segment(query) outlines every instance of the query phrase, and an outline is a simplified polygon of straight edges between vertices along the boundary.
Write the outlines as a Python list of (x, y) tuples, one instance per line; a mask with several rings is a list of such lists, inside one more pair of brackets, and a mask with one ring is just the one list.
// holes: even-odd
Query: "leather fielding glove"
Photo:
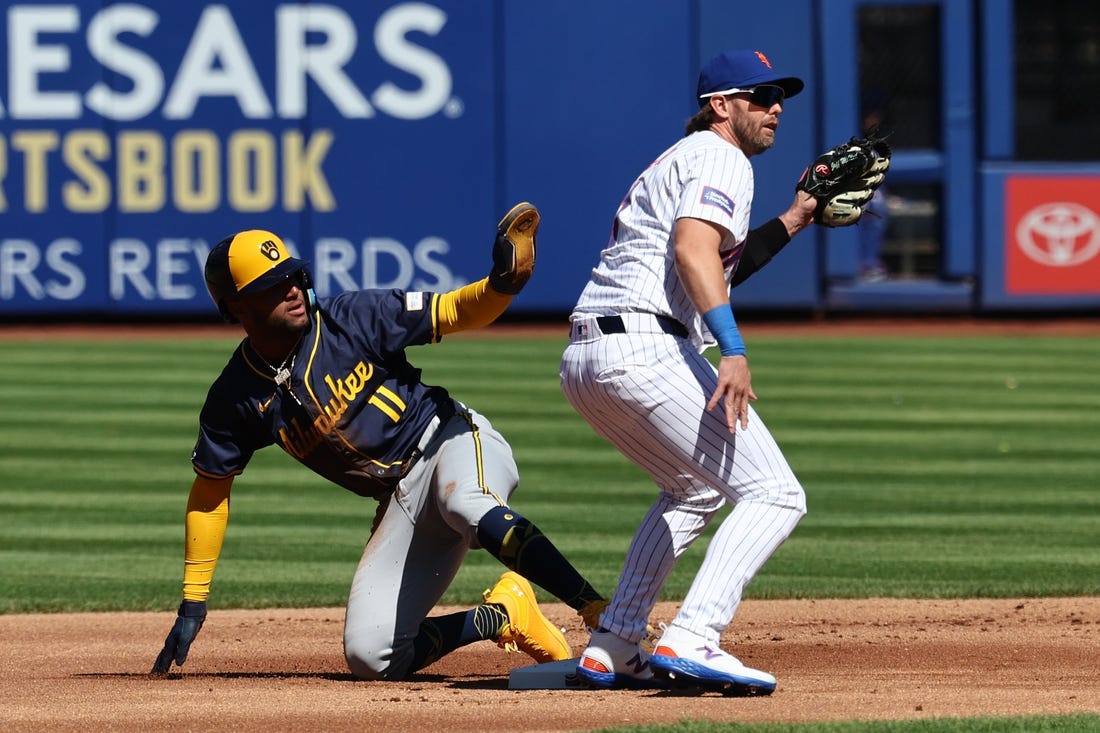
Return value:
[(892, 152), (883, 135), (872, 133), (866, 137), (860, 138), (853, 137), (846, 143), (834, 147), (816, 158), (803, 174), (796, 186), (797, 190), (806, 191), (818, 201), (814, 216), (814, 222), (827, 227), (849, 226), (856, 223), (863, 214), (863, 207), (873, 196), (875, 190), (881, 186), (889, 169)]

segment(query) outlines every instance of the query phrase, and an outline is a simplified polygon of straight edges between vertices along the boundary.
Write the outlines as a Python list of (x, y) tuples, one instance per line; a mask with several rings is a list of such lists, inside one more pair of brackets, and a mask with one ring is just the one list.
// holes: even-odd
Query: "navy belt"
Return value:
[[(666, 316), (654, 315), (655, 321), (664, 333), (681, 338), (688, 338), (688, 332), (685, 326), (676, 320)], [(602, 316), (595, 319), (601, 332), (605, 334), (611, 334), (616, 333), (623, 334), (628, 332), (623, 319), (619, 316)]]

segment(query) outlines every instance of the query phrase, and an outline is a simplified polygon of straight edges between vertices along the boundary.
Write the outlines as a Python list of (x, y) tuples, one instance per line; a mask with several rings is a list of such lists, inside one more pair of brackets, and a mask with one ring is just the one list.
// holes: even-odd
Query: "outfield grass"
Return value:
[[(759, 336), (749, 345), (759, 409), (808, 491), (809, 515), (747, 590), (747, 597), (999, 597), (1096, 594), (1100, 588), (1100, 419), (1100, 341), (1081, 338), (1037, 337), (927, 338)], [(189, 457), (206, 388), (229, 356), (236, 340), (8, 341), (0, 368), (0, 478), (0, 612), (173, 608), (179, 596), (184, 506), (192, 476)], [(564, 340), (558, 337), (478, 338), (467, 336), (410, 352), (429, 382), (440, 383), (492, 419), (513, 444), (523, 479), (513, 504), (539, 525), (599, 588), (611, 591), (632, 532), (655, 494), (649, 479), (590, 432), (561, 396), (556, 370)], [(330, 485), (273, 448), (260, 452), (234, 488), (231, 521), (211, 600), (215, 607), (342, 605), (373, 514), (375, 504)], [(444, 603), (472, 603), (500, 569), (486, 553), (473, 553)], [(681, 598), (702, 556), (702, 541), (684, 557), (665, 590), (666, 599)]]

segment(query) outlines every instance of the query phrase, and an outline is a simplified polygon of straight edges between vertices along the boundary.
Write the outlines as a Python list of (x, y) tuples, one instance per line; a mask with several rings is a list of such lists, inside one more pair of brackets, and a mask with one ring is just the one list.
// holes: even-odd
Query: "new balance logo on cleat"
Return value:
[(625, 662), (631, 674), (637, 677), (641, 677), (649, 667), (649, 664), (647, 660), (643, 659), (639, 652)]
[(705, 660), (709, 661), (721, 656), (723, 652), (703, 645), (696, 650), (702, 652)]

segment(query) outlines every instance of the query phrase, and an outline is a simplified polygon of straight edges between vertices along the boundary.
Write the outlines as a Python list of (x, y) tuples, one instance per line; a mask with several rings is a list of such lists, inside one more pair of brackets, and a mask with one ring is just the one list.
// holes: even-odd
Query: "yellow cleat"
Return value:
[(504, 573), (493, 588), (483, 593), (486, 604), (498, 604), (504, 607), (509, 620), (496, 640), (500, 648), (513, 652), (522, 651), (539, 663), (566, 660), (572, 658), (572, 651), (562, 632), (547, 619), (539, 609), (533, 588), (527, 580), (515, 572), (509, 571)]

